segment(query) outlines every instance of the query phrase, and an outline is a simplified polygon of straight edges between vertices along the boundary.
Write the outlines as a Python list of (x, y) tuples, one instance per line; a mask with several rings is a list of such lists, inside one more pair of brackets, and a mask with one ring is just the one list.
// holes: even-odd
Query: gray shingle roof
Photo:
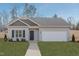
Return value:
[[(58, 18), (52, 17), (29, 17), (27, 20), (27, 17), (20, 17), (19, 19), (24, 22), (31, 26), (38, 26), (39, 23), (40, 26), (38, 27), (70, 27), (70, 26), (64, 19), (60, 18), (56, 17)], [(32, 20), (36, 22), (38, 24), (33, 23), (35, 22), (30, 21)], [(19, 22), (18, 26), (20, 24)], [(28, 19), (32, 19), (30, 20)]]
[(31, 26), (39, 26), (28, 19), (19, 19), (22, 21), (26, 23)]
[(37, 17), (35, 18), (31, 17), (31, 19), (38, 23), (40, 26), (41, 27), (70, 27), (68, 23), (63, 19), (62, 18), (58, 18), (50, 17), (52, 18), (48, 17)]

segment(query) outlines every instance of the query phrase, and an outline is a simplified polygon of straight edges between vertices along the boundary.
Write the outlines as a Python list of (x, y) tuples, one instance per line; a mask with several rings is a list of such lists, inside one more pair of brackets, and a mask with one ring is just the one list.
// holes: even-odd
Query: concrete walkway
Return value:
[(31, 41), (28, 43), (30, 44), (26, 53), (25, 56), (41, 56), (41, 54), (37, 44), (37, 42)]

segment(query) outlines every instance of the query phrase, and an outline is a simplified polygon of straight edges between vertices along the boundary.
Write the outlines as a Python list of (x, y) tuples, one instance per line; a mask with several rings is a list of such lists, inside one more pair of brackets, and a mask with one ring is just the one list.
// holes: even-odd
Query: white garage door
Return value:
[(42, 40), (45, 41), (67, 41), (67, 31), (43, 31), (42, 34)]

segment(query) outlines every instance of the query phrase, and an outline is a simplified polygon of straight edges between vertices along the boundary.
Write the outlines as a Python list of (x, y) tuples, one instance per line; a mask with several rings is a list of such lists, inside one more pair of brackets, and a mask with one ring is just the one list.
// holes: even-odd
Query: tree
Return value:
[(72, 42), (75, 42), (75, 37), (73, 33), (72, 38)]
[(2, 26), (1, 15), (0, 18), (0, 30), (2, 33)]
[(3, 28), (2, 23), (2, 16), (0, 12), (0, 30), (2, 33), (2, 26)]
[(79, 30), (79, 21), (76, 26), (76, 29)]
[(16, 5), (14, 5), (10, 12), (11, 16), (11, 19), (14, 20), (16, 19), (17, 15), (17, 9)]
[(67, 20), (70, 25), (72, 24), (72, 17), (68, 17)]
[(2, 13), (3, 20), (3, 24), (6, 25), (8, 22), (9, 15), (8, 14), (4, 9)]
[(7, 41), (7, 35), (5, 33), (4, 40), (5, 41)]
[(57, 18), (59, 16), (56, 14), (52, 17)]
[(68, 17), (67, 20), (68, 24), (70, 25), (71, 29), (75, 29), (75, 22), (73, 17)]
[(30, 5), (26, 3), (25, 5), (24, 3), (23, 15), (24, 16), (29, 16), (27, 17), (31, 16), (34, 16), (36, 13), (36, 9), (34, 5)]
[(0, 26), (2, 26), (2, 22), (1, 19), (2, 19), (0, 15)]

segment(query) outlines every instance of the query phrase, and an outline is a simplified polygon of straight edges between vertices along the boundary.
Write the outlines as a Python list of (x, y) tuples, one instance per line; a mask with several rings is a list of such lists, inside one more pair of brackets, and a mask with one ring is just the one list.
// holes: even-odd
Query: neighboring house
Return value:
[(64, 20), (62, 18), (58, 18), (57, 16), (57, 18), (53, 17), (49, 18), (51, 17), (28, 17), (30, 18), (26, 17), (20, 17), (15, 20), (12, 20), (8, 25), (8, 38), (14, 40), (12, 41), (16, 41), (18, 38), (21, 42), (22, 39), (29, 40), (44, 41), (69, 41), (69, 32), (70, 28), (69, 30), (70, 27), (68, 23)]

